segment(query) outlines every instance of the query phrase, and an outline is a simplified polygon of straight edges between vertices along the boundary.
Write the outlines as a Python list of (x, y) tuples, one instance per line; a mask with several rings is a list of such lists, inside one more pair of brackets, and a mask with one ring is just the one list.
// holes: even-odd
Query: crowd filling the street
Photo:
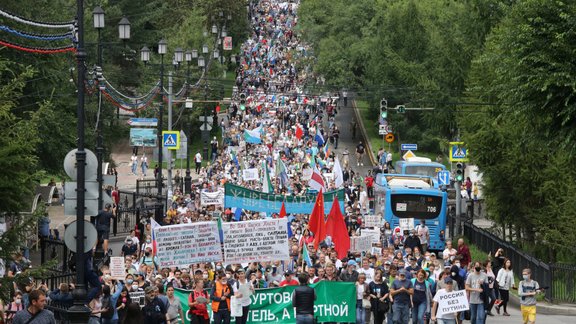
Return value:
[[(543, 291), (529, 269), (523, 269), (521, 281), (516, 285), (512, 264), (502, 247), (481, 260), (473, 260), (465, 239), (446, 240), (444, 250), (430, 250), (430, 220), (416, 218), (412, 228), (393, 227), (372, 206), (377, 175), (392, 173), (392, 153), (379, 149), (374, 168), (366, 155), (369, 148), (357, 134), (358, 123), (338, 116), (352, 104), (346, 91), (333, 91), (320, 95), (307, 94), (306, 85), (324, 83), (305, 63), (313, 54), (297, 33), (299, 1), (253, 1), (249, 11), (251, 34), (241, 47), (236, 74), (234, 99), (226, 114), (219, 115), (220, 137), (212, 138), (207, 162), (201, 152), (190, 152), (196, 165), (191, 188), (185, 188), (184, 175), (176, 171), (168, 207), (159, 223), (150, 214), (145, 224), (138, 224), (125, 239), (121, 251), (108, 249), (111, 225), (121, 202), (116, 191), (111, 194), (115, 203), (106, 205), (94, 219), (106, 262), (96, 269), (92, 265), (92, 253), (87, 254), (86, 276), (88, 291), (89, 323), (230, 323), (232, 319), (238, 324), (261, 322), (294, 323), (328, 322), (389, 324), (460, 323), (465, 320), (481, 324), (494, 315), (507, 317), (511, 290), (517, 290), (524, 323), (536, 323), (536, 296)], [(73, 303), (74, 282), (64, 283), (52, 290), (44, 283), (31, 278), (14, 284), (10, 303), (4, 306), (4, 321), (15, 324), (56, 323), (54, 315), (47, 306), (71, 307)], [(263, 205), (252, 211), (244, 193), (237, 206), (225, 206), (226, 186), (234, 186), (238, 192), (255, 192)], [(33, 266), (23, 255), (17, 254), (7, 268), (8, 277), (19, 276)], [(133, 155), (130, 163), (132, 172), (144, 178), (150, 177), (148, 157)], [(349, 244), (366, 230), (378, 233), (367, 250), (354, 250)], [(291, 209), (299, 197), (310, 205), (309, 210)], [(379, 215), (377, 226), (366, 227), (366, 216)], [(355, 142), (345, 144), (341, 138), (344, 127)], [(199, 262), (181, 264), (190, 258)], [(156, 166), (154, 176), (161, 170)]]

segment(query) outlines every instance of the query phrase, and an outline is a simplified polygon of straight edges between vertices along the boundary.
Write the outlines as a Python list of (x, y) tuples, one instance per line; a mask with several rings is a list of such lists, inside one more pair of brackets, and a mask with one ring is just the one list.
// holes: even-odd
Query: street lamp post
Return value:
[(84, 260), (85, 258), (84, 248), (85, 232), (84, 224), (85, 210), (85, 175), (86, 153), (84, 146), (84, 90), (86, 52), (84, 48), (84, 11), (83, 0), (77, 0), (77, 27), (78, 39), (76, 55), (77, 63), (77, 76), (78, 80), (77, 87), (77, 129), (78, 137), (76, 157), (77, 169), (77, 195), (76, 218), (77, 223), (76, 244), (76, 287), (73, 292), (74, 300), (73, 306), (68, 309), (69, 318), (72, 323), (87, 323), (89, 318), (90, 310), (86, 305), (85, 268)]
[(164, 56), (167, 52), (167, 42), (163, 39), (158, 42), (158, 53), (161, 57), (160, 74), (160, 81), (159, 85), (160, 89), (160, 102), (157, 129), (158, 155), (158, 159), (159, 171), (157, 175), (157, 192), (158, 196), (162, 196), (162, 188), (163, 152), (162, 133), (163, 127), (162, 122), (164, 110), (163, 107), (163, 94), (164, 90), (163, 88), (164, 66)]
[[(98, 163), (97, 168), (98, 196), (98, 209), (99, 211), (103, 209), (103, 192), (102, 188), (103, 184), (102, 165), (103, 161), (103, 148), (102, 125), (101, 118), (97, 118), (97, 145), (96, 149), (97, 163)], [(97, 67), (102, 68), (102, 54), (101, 31), (105, 25), (105, 12), (101, 7), (97, 6), (93, 12), (93, 20), (94, 28), (96, 28), (98, 33), (97, 44)], [(101, 92), (99, 90), (99, 104), (102, 104), (101, 96)], [(99, 110), (98, 114), (100, 115), (101, 111)], [(99, 109), (102, 107), (100, 105)]]
[[(98, 118), (97, 127), (97, 144), (96, 148), (97, 164), (98, 200), (98, 210), (103, 210), (103, 175), (102, 168), (104, 148), (103, 145), (102, 123), (101, 118)], [(99, 70), (102, 70), (103, 60), (102, 50), (103, 46), (101, 38), (101, 32), (105, 25), (105, 12), (99, 5), (93, 9), (93, 25), (95, 29), (97, 29), (98, 34), (97, 43), (97, 66)], [(123, 17), (118, 24), (119, 37), (124, 41), (130, 38), (130, 23), (127, 18)], [(102, 94), (99, 90), (99, 104), (103, 105), (103, 101), (101, 99)], [(117, 108), (117, 119), (119, 116), (119, 108)], [(101, 107), (100, 105), (99, 114), (101, 116)], [(101, 83), (99, 86), (104, 87)]]
[[(186, 151), (187, 155), (186, 160), (186, 174), (184, 180), (184, 194), (189, 194), (191, 190), (191, 183), (190, 160), (190, 151), (191, 133), (192, 135), (191, 128), (191, 123), (189, 119), (188, 128), (188, 135)], [(185, 60), (187, 63), (187, 71), (186, 82), (188, 89), (190, 86), (190, 66), (193, 58), (197, 58), (198, 54), (196, 50), (187, 50), (185, 54)], [(190, 101), (190, 107), (187, 101), (185, 108), (191, 108), (192, 104)]]

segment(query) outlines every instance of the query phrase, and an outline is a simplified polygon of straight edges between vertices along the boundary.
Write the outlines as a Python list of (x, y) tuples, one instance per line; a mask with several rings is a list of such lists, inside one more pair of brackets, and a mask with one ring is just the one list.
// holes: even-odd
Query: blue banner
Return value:
[[(268, 215), (279, 212), (283, 201), (285, 202), (286, 212), (289, 214), (311, 214), (315, 202), (317, 194), (313, 193), (308, 193), (302, 196), (287, 196), (274, 194), (270, 194), (227, 183), (225, 186), (225, 200), (224, 204), (226, 208), (233, 208), (233, 207), (245, 209), (251, 211), (264, 212)], [(344, 214), (344, 189), (324, 193), (324, 202), (325, 213), (328, 214), (332, 206), (333, 199), (337, 196), (342, 211)]]

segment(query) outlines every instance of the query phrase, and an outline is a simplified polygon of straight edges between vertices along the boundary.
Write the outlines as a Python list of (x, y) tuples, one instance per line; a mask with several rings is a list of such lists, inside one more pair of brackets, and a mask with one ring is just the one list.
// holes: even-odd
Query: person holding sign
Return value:
[(197, 280), (194, 284), (194, 290), (190, 294), (188, 300), (190, 323), (199, 324), (209, 324), (209, 316), (206, 305), (209, 300), (208, 292), (204, 291), (204, 280)]
[(457, 312), (449, 313), (437, 313), (440, 300), (440, 296), (444, 296), (444, 294), (450, 293), (453, 291), (454, 281), (447, 275), (443, 280), (446, 288), (438, 290), (433, 299), (433, 304), (431, 312), (431, 321), (437, 321), (438, 324), (456, 324)]
[(237, 324), (246, 324), (248, 316), (249, 309), (251, 302), (251, 298), (250, 298), (255, 291), (254, 288), (253, 283), (247, 280), (245, 270), (242, 268), (238, 268), (236, 271), (237, 279), (232, 286), (234, 293), (238, 303), (242, 305), (242, 316), (236, 316), (235, 320)]

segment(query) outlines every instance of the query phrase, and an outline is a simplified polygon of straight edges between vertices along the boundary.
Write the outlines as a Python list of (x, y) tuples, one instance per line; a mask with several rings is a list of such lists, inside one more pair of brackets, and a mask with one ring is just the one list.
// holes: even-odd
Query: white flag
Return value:
[(338, 157), (336, 157), (333, 169), (334, 178), (335, 184), (337, 188), (341, 188), (343, 184), (343, 173)]
[(324, 181), (321, 174), (319, 170), (318, 170), (315, 165), (314, 167), (311, 179), (309, 181), (308, 186), (313, 189), (317, 191), (321, 191), (326, 192)]

